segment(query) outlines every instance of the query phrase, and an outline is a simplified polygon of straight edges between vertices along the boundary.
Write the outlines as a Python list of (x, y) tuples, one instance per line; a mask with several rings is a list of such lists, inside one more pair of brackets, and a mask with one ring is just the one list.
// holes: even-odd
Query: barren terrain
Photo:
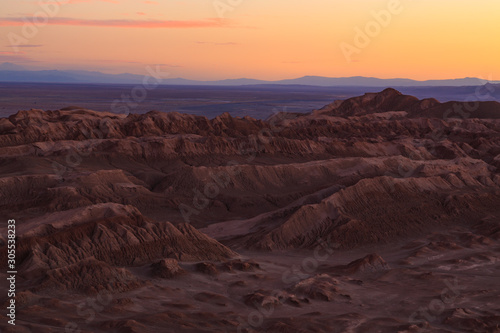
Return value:
[[(16, 327), (0, 322), (3, 332), (500, 332), (500, 102), (442, 102), (405, 95), (391, 88), (384, 91), (336, 101), (310, 113), (276, 113), (265, 120), (223, 114), (213, 118), (177, 113), (114, 114), (73, 107), (52, 111), (28, 110), (0, 119), (0, 229), (1, 281), (6, 281), (7, 219), (16, 219), (17, 254)], [(6, 293), (2, 293), (0, 303), (7, 307)]]

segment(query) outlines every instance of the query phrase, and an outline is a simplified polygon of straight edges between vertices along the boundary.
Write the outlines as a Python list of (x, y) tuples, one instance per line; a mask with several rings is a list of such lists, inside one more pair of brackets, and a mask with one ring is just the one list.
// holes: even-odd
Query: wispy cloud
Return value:
[(4, 47), (8, 47), (23, 48), (33, 48), (42, 47), (45, 45), (39, 44), (24, 44), (22, 45), (7, 45)]
[(155, 66), (161, 66), (173, 68), (180, 68), (184, 67), (184, 66), (172, 64), (152, 64)]
[[(47, 24), (52, 25), (78, 26), (101, 27), (130, 28), (200, 28), (221, 27), (230, 26), (229, 20), (216, 18), (211, 18), (203, 20), (182, 21), (172, 20), (101, 20), (78, 19), (72, 18), (56, 17), (50, 19)], [(4, 17), (0, 19), (0, 26), (21, 26), (25, 24), (25, 20), (21, 17)]]
[(110, 63), (114, 64), (118, 63), (133, 64), (147, 65), (154, 66), (160, 66), (174, 68), (178, 68), (185, 67), (180, 65), (175, 64), (161, 63), (156, 64), (146, 63), (143, 62), (124, 59), (89, 59), (86, 61), (90, 62), (101, 63)]
[(97, 2), (103, 2), (115, 4), (120, 4), (120, 1), (116, 0), (59, 0), (61, 1), (57, 0), (59, 1), (43, 2), (46, 4), (61, 4), (59, 5), (68, 4), (88, 3)]
[(26, 57), (15, 52), (10, 52), (0, 51), (0, 62), (9, 62), (22, 63), (26, 63), (39, 62), (35, 60), (27, 57)]
[(200, 44), (215, 45), (228, 46), (237, 45), (240, 43), (232, 42), (209, 42), (197, 41), (196, 44)]

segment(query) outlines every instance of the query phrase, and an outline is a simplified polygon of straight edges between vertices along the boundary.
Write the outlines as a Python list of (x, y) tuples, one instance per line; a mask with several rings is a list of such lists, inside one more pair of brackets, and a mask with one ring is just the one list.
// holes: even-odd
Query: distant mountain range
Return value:
[[(398, 87), (411, 86), (415, 87), (424, 86), (475, 86), (484, 85), (487, 81), (476, 78), (467, 78), (443, 80), (434, 80), (420, 81), (408, 79), (383, 79), (357, 76), (353, 77), (335, 78), (316, 76), (305, 76), (300, 78), (274, 81), (259, 80), (243, 78), (239, 79), (230, 79), (214, 81), (201, 81), (178, 78), (166, 78), (161, 81), (161, 85), (188, 85), (221, 86), (262, 85), (298, 85), (321, 86), (347, 86), (370, 87)], [(145, 76), (127, 73), (119, 74), (107, 74), (95, 71), (62, 70), (28, 70), (19, 65), (11, 63), (2, 63), (0, 66), (0, 82), (60, 83), (79, 83), (102, 84), (141, 84)], [(491, 81), (491, 83), (500, 83), (500, 81)]]

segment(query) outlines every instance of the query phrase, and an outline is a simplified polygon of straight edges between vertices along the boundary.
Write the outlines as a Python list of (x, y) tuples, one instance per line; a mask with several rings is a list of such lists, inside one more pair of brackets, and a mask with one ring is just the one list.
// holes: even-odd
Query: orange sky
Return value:
[[(500, 67), (498, 63), (500, 26), (500, 1), (496, 0), (359, 0), (353, 1), (339, 0), (183, 0), (3, 0), (0, 10), (0, 62), (12, 62), (32, 68), (82, 69), (116, 73), (127, 72), (143, 74), (147, 65), (162, 64), (173, 76), (194, 79), (218, 79), (248, 77), (262, 79), (281, 79), (312, 75), (339, 77), (347, 76), (404, 77), (422, 80), (467, 77), (477, 77), (500, 80)], [(373, 13), (377, 13), (382, 19), (376, 20)]]

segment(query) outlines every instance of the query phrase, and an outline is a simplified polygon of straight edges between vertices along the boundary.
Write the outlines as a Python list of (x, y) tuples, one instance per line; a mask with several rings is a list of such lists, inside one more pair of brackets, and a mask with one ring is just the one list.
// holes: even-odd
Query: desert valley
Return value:
[[(0, 119), (0, 230), (1, 280), (8, 285), (8, 218), (16, 221), (16, 326), (0, 321), (0, 332), (338, 332), (500, 332), (500, 102), (441, 102), (432, 98), (420, 99), (391, 88), (333, 102), (308, 113), (276, 112), (265, 119), (222, 114), (215, 117), (156, 111), (139, 114), (117, 114), (70, 106), (55, 110), (24, 110)], [(6, 293), (0, 295), (2, 308), (10, 306)]]

